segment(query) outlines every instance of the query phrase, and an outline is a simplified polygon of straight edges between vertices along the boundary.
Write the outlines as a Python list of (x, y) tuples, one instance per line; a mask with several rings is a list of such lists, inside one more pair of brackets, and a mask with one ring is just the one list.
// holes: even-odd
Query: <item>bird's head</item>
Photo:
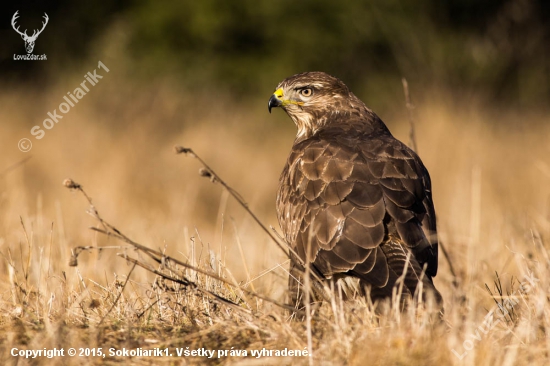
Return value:
[(350, 116), (353, 112), (357, 112), (366, 107), (349, 89), (342, 81), (323, 72), (306, 72), (289, 77), (282, 81), (268, 101), (268, 108), (271, 113), (271, 108), (280, 107), (293, 119), (298, 128), (298, 136), (305, 135), (310, 135), (320, 128), (326, 125), (328, 121), (341, 120), (336, 117)]

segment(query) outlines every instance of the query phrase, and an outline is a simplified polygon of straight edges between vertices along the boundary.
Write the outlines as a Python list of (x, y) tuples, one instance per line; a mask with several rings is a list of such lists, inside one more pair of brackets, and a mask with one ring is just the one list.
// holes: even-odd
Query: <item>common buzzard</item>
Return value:
[[(367, 289), (373, 301), (390, 297), (398, 279), (405, 273), (402, 296), (418, 296), (417, 287), (423, 296), (430, 292), (439, 304), (442, 300), (431, 279), (437, 274), (438, 250), (435, 215), (428, 172), (417, 154), (393, 136), (381, 119), (356, 97), (342, 81), (323, 72), (307, 72), (289, 77), (280, 83), (268, 103), (269, 112), (274, 107), (282, 107), (296, 124), (298, 132), (280, 179), (277, 200), (278, 219), (286, 240), (297, 255), (322, 279), (358, 278), (362, 289)], [(289, 283), (291, 301), (298, 307), (301, 303), (303, 272), (295, 262), (291, 263)]]

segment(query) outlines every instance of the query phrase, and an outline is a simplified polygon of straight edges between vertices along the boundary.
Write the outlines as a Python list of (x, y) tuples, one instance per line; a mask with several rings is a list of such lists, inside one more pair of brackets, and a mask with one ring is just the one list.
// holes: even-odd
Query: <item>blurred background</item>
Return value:
[[(6, 257), (16, 250), (36, 252), (31, 261), (47, 258), (50, 273), (69, 271), (70, 248), (79, 245), (115, 245), (87, 229), (97, 223), (85, 213), (88, 205), (84, 198), (61, 185), (69, 177), (82, 185), (104, 218), (136, 241), (187, 259), (193, 242), (200, 243), (202, 260), (213, 256), (228, 267), (240, 281), (245, 279), (244, 260), (253, 277), (284, 262), (284, 257), (236, 203), (220, 187), (197, 175), (198, 161), (172, 153), (175, 144), (191, 147), (242, 196), (265, 224), (278, 228), (274, 210), (277, 182), (296, 131), (293, 123), (280, 109), (267, 113), (267, 101), (279, 81), (298, 72), (320, 70), (341, 78), (370, 108), (380, 115), (397, 138), (409, 143), (409, 121), (401, 79), (407, 79), (412, 100), (419, 154), (431, 173), (440, 234), (464, 280), (476, 287), (489, 280), (496, 270), (515, 276), (512, 251), (529, 249), (533, 233), (550, 234), (550, 2), (539, 0), (473, 0), (263, 1), (240, 0), (72, 2), (64, 0), (2, 5), (0, 56), (0, 147), (0, 252)], [(14, 55), (26, 54), (23, 41), (11, 26), (12, 16), (18, 9), (20, 30), (41, 29), (44, 12), (50, 20), (36, 41), (34, 55), (47, 54), (47, 61), (14, 61)], [(86, 275), (110, 275), (124, 262), (92, 253), (78, 268)], [(65, 114), (59, 112), (59, 106), (94, 70), (103, 77)], [(450, 275), (444, 259), (436, 282), (448, 295)], [(44, 128), (43, 122), (55, 109), (62, 118), (50, 129)], [(33, 149), (23, 153), (17, 146), (21, 138), (29, 138)], [(36, 125), (46, 134), (39, 140), (29, 132)], [(279, 268), (271, 272), (284, 284), (285, 271)], [(265, 291), (272, 291), (273, 281), (264, 281)]]

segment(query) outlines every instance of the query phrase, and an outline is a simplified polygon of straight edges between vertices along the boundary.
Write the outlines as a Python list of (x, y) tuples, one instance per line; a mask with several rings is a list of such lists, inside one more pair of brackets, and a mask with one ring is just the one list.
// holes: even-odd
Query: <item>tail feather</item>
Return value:
[(409, 249), (398, 240), (391, 238), (380, 246), (386, 257), (390, 273), (390, 278), (388, 282), (383, 288), (371, 288), (371, 296), (373, 301), (392, 296), (393, 288), (400, 285), (401, 280), (403, 283), (402, 288), (401, 301), (404, 301), (406, 297), (417, 297), (420, 291), (423, 301), (427, 300), (432, 296), (440, 307), (442, 306), (442, 297), (435, 287), (431, 278), (420, 265)]

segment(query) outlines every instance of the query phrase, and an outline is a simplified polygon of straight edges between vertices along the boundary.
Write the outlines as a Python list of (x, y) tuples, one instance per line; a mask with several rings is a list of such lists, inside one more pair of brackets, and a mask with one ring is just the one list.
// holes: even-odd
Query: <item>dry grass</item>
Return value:
[[(53, 88), (34, 100), (35, 108), (25, 108), (29, 97), (23, 92), (0, 95), (0, 119), (5, 121), (0, 141), (4, 153), (0, 156), (0, 277), (1, 281), (0, 364), (60, 364), (60, 359), (23, 360), (10, 356), (11, 348), (27, 349), (96, 347), (111, 348), (170, 348), (173, 358), (64, 357), (63, 364), (118, 363), (153, 364), (309, 364), (308, 357), (227, 357), (216, 359), (176, 357), (175, 348), (225, 350), (302, 349), (308, 346), (307, 323), (289, 321), (283, 309), (208, 276), (180, 266), (171, 267), (172, 275), (192, 281), (202, 290), (165, 280), (115, 255), (121, 253), (142, 261), (148, 260), (122, 242), (87, 228), (102, 226), (85, 212), (89, 205), (80, 193), (68, 191), (60, 182), (69, 177), (82, 184), (104, 219), (135, 241), (280, 302), (286, 286), (286, 258), (236, 202), (219, 187), (198, 176), (198, 162), (173, 154), (172, 145), (181, 144), (192, 147), (241, 194), (264, 223), (278, 227), (273, 211), (277, 181), (293, 137), (293, 126), (281, 112), (268, 116), (263, 99), (242, 104), (231, 103), (218, 96), (196, 98), (167, 86), (152, 85), (147, 91), (128, 87), (114, 76), (105, 79), (41, 140), (33, 140), (33, 150), (25, 155), (17, 150), (17, 141), (61, 102), (67, 88)], [(403, 314), (392, 312), (378, 318), (362, 299), (343, 304), (337, 297), (322, 307), (311, 323), (313, 364), (387, 365), (496, 364), (545, 364), (550, 350), (548, 332), (550, 309), (548, 298), (550, 267), (547, 239), (550, 234), (550, 126), (545, 115), (521, 115), (505, 110), (495, 111), (468, 101), (452, 101), (427, 95), (415, 114), (419, 152), (431, 173), (441, 238), (451, 255), (458, 273), (458, 290), (452, 286), (453, 279), (442, 257), (436, 283), (445, 298), (447, 326), (433, 325), (427, 316), (413, 309)], [(407, 141), (408, 125), (404, 104), (401, 111), (381, 113), (396, 136)], [(114, 247), (80, 252), (77, 268), (69, 266), (72, 250), (77, 246)], [(486, 316), (497, 302), (511, 308), (504, 318), (495, 312), (493, 328)], [(33, 158), (8, 171), (3, 169), (31, 154)], [(204, 291), (213, 293), (237, 304), (230, 306)], [(538, 280), (529, 288), (525, 282), (527, 274)], [(162, 263), (155, 268), (165, 270)]]

